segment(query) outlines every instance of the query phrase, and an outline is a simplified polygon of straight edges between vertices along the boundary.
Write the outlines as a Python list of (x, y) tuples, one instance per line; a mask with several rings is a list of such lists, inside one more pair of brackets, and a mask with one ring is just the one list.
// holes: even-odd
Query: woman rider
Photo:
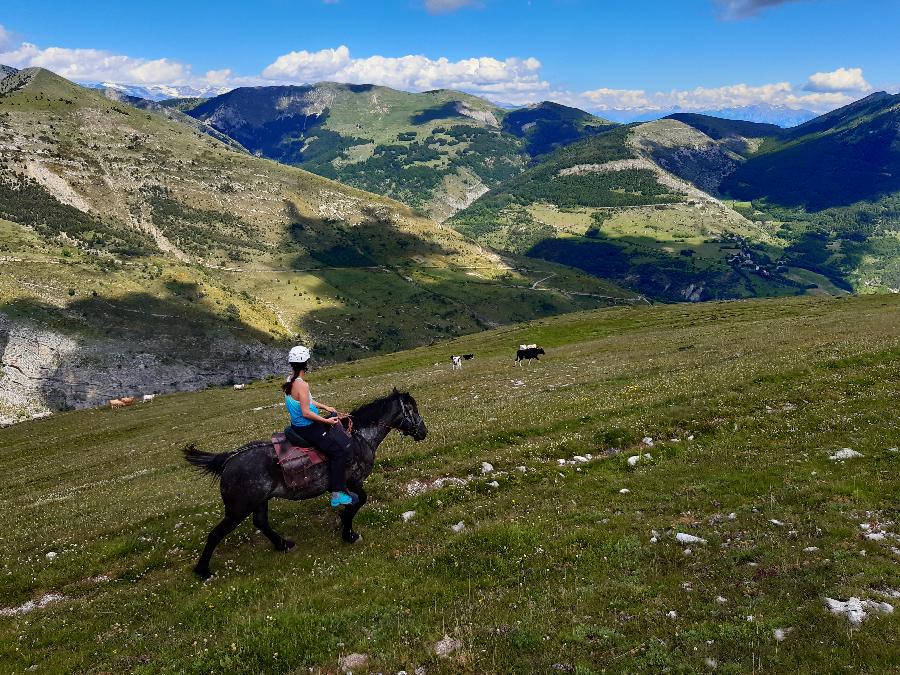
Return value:
[(291, 421), (290, 429), (308, 443), (315, 447), (328, 457), (329, 477), (332, 507), (357, 503), (357, 496), (346, 488), (346, 470), (348, 461), (351, 455), (352, 439), (343, 427), (337, 417), (323, 418), (319, 413), (320, 409), (337, 416), (338, 412), (335, 408), (313, 400), (308, 383), (303, 378), (309, 367), (310, 350), (303, 346), (296, 346), (290, 350), (288, 360), (293, 372), (292, 377), (282, 386), (285, 396), (285, 402)]

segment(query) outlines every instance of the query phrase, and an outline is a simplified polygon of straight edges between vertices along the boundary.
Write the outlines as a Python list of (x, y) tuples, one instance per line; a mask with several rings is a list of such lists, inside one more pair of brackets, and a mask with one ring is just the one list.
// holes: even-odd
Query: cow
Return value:
[(234, 390), (242, 390), (246, 388), (246, 384), (236, 384), (232, 386)]
[(462, 356), (451, 356), (452, 370), (462, 370)]
[(530, 366), (531, 360), (539, 360), (539, 355), (544, 355), (545, 351), (535, 343), (531, 345), (520, 345), (516, 355), (516, 365), (521, 366), (522, 362), (527, 360)]
[(109, 400), (110, 408), (118, 408), (130, 406), (134, 403), (135, 399), (134, 397), (124, 397), (120, 398), (114, 399)]
[(144, 394), (142, 397), (142, 402), (145, 403), (152, 402), (156, 396), (156, 394)]
[(473, 354), (466, 354), (462, 355), (462, 357), (463, 360), (470, 360), (474, 359), (475, 355)]

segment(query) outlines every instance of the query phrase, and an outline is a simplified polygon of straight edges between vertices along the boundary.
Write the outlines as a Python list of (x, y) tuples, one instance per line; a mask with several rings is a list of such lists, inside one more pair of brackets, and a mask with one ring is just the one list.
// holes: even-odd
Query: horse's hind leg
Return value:
[(345, 506), (341, 512), (340, 516), (342, 523), (342, 537), (345, 542), (350, 543), (354, 543), (360, 539), (360, 535), (352, 530), (353, 520), (357, 513), (367, 501), (367, 495), (361, 482), (353, 481), (348, 481), (348, 488), (358, 496), (358, 503)]
[(264, 501), (253, 513), (253, 520), (254, 526), (264, 534), (273, 544), (277, 551), (288, 551), (295, 547), (295, 542), (284, 538), (273, 530), (270, 526), (268, 518), (268, 501)]
[(208, 536), (206, 545), (193, 571), (203, 579), (208, 579), (211, 575), (209, 564), (212, 555), (215, 549), (221, 541), (243, 521), (246, 515), (239, 517), (227, 516), (212, 529)]

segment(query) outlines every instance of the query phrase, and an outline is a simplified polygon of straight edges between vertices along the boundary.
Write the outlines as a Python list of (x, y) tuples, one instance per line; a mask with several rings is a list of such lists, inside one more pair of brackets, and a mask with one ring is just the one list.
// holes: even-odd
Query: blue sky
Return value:
[(823, 111), (881, 88), (897, 91), (900, 81), (900, 46), (886, 35), (900, 23), (900, 2), (893, 0), (269, 0), (250, 2), (187, 3), (161, 0), (151, 3), (118, 3), (42, 0), (37, 12), (33, 1), (6, 0), (0, 15), (0, 61), (16, 66), (42, 65), (74, 79), (149, 85), (190, 85), (200, 89), (260, 84), (328, 80), (371, 82), (412, 90), (442, 87), (461, 88), (502, 102), (523, 103), (549, 98), (591, 109), (711, 108), (765, 102)]

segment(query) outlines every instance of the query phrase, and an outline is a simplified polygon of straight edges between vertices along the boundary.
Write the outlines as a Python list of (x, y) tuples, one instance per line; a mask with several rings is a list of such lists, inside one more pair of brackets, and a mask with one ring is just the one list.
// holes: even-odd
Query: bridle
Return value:
[[(411, 417), (411, 414), (402, 397), (398, 399), (401, 410), (401, 418), (400, 423), (396, 424), (375, 421), (374, 424), (389, 430), (396, 430), (405, 436), (413, 436), (414, 430), (418, 425)], [(347, 419), (348, 423), (347, 432), (352, 434), (353, 424), (352, 416), (348, 414), (340, 416), (340, 419)]]

